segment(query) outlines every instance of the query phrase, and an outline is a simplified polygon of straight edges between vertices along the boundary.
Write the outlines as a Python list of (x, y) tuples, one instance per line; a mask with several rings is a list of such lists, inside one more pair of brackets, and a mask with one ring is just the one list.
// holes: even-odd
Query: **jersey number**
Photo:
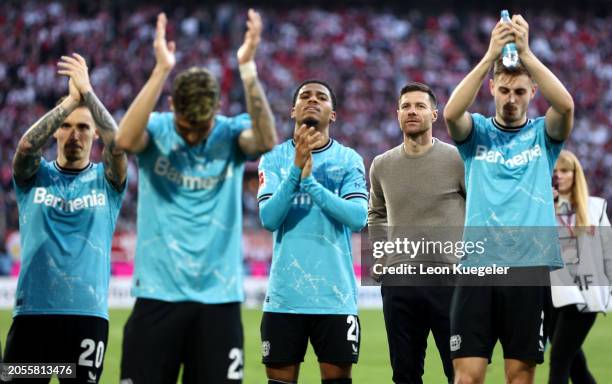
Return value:
[(229, 358), (233, 361), (229, 366), (227, 374), (227, 378), (230, 380), (239, 380), (243, 378), (243, 373), (242, 369), (243, 363), (243, 351), (238, 348), (232, 348), (229, 354)]
[[(82, 366), (91, 367), (95, 366), (96, 368), (100, 368), (102, 364), (104, 355), (104, 344), (102, 341), (98, 341), (97, 348), (94, 340), (90, 339), (83, 339), (81, 343), (81, 347), (86, 349), (80, 355), (78, 364)], [(95, 349), (95, 361), (89, 360), (90, 357), (94, 352)]]
[(346, 323), (350, 324), (349, 328), (347, 332), (347, 341), (351, 341), (358, 342), (359, 336), (359, 325), (356, 317), (352, 315), (348, 315)]

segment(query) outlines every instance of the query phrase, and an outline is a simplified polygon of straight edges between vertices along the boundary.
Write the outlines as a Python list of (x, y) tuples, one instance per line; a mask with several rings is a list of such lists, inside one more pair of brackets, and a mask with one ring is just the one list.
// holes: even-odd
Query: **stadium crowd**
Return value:
[[(416, 10), (400, 13), (361, 7), (324, 11), (318, 8), (260, 8), (266, 29), (257, 56), (258, 71), (274, 113), (281, 141), (290, 136), (293, 126), (290, 119), (291, 97), (296, 85), (308, 78), (323, 78), (335, 88), (338, 98), (338, 120), (332, 128), (331, 137), (354, 149), (365, 158), (366, 170), (375, 156), (400, 143), (402, 138), (395, 115), (397, 95), (401, 86), (409, 80), (420, 81), (431, 85), (438, 96), (440, 112), (453, 89), (485, 51), (489, 40), (489, 32), (498, 19), (497, 15), (479, 12), (426, 14)], [(109, 3), (53, 2), (3, 2), (0, 6), (0, 133), (0, 214), (7, 233), (18, 229), (18, 214), (11, 178), (11, 161), (20, 135), (67, 91), (67, 80), (56, 73), (58, 59), (63, 54), (77, 52), (88, 58), (93, 88), (118, 122), (154, 67), (154, 58), (151, 54), (154, 20), (161, 7), (148, 5), (131, 5), (130, 9), (106, 8)], [(536, 12), (524, 15), (530, 24), (532, 49), (568, 88), (576, 104), (575, 127), (566, 146), (577, 154), (586, 171), (592, 194), (612, 199), (612, 77), (612, 16), (600, 17), (586, 11), (571, 19), (555, 13)], [(225, 5), (163, 8), (169, 18), (168, 39), (177, 41), (177, 63), (174, 73), (194, 65), (205, 65), (221, 80), (222, 113), (235, 114), (243, 111), (243, 89), (237, 70), (235, 51), (243, 36), (245, 6)], [(256, 163), (249, 163), (243, 198), (245, 229), (260, 229), (256, 198), (257, 186)], [(129, 187), (117, 227), (117, 231), (135, 231), (137, 188), (135, 159), (130, 158)], [(494, 114), (493, 98), (479, 96), (472, 110), (485, 114)], [(548, 104), (538, 96), (531, 106), (530, 116), (543, 115)], [(434, 126), (434, 135), (450, 143), (443, 121), (439, 119)], [(159, 108), (166, 109), (170, 82), (166, 82)], [(93, 159), (99, 159), (101, 145), (93, 151)], [(0, 240), (0, 254), (7, 251)], [(0, 260), (0, 272), (8, 268)]]

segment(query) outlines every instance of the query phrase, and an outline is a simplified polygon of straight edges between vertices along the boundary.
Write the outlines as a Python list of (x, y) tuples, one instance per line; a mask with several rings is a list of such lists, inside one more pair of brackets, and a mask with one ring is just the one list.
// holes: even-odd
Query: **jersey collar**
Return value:
[(93, 167), (93, 163), (89, 162), (88, 165), (81, 169), (70, 169), (62, 167), (58, 164), (56, 160), (54, 160), (53, 163), (54, 166), (59, 172), (67, 174), (76, 175), (81, 173), (92, 168)]
[(503, 125), (496, 120), (495, 117), (491, 117), (491, 120), (494, 126), (500, 130), (504, 131), (505, 132), (517, 132), (519, 131), (527, 125), (531, 120), (527, 119), (525, 123), (519, 126), (515, 127), (511, 127)]
[[(329, 138), (328, 142), (324, 145), (323, 146), (312, 150), (312, 153), (319, 153), (324, 151), (330, 148), (333, 144), (334, 139)], [(291, 143), (295, 148), (295, 143), (294, 139), (291, 139)]]

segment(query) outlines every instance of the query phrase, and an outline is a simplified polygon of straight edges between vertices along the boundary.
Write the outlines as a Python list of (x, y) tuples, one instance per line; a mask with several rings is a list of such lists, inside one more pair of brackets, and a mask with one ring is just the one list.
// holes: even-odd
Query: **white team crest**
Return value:
[(270, 342), (268, 341), (263, 341), (262, 344), (262, 353), (263, 357), (267, 357), (269, 355), (270, 349)]
[(452, 351), (456, 351), (460, 349), (461, 343), (462, 340), (460, 335), (452, 335), (450, 339), (450, 350)]

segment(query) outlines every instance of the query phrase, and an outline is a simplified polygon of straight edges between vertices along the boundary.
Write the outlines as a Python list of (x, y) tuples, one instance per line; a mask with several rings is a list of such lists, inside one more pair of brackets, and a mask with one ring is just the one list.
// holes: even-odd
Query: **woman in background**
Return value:
[(607, 204), (604, 199), (588, 196), (588, 188), (582, 167), (575, 155), (567, 150), (562, 150), (554, 169), (553, 185), (562, 256), (565, 264), (564, 268), (551, 273), (551, 286), (553, 308), (551, 312), (550, 331), (552, 346), (550, 358), (549, 384), (568, 384), (570, 376), (573, 384), (592, 384), (596, 382), (589, 371), (581, 347), (599, 312), (605, 312), (611, 300), (610, 285), (612, 278), (612, 237), (610, 233), (610, 223), (606, 213)]

